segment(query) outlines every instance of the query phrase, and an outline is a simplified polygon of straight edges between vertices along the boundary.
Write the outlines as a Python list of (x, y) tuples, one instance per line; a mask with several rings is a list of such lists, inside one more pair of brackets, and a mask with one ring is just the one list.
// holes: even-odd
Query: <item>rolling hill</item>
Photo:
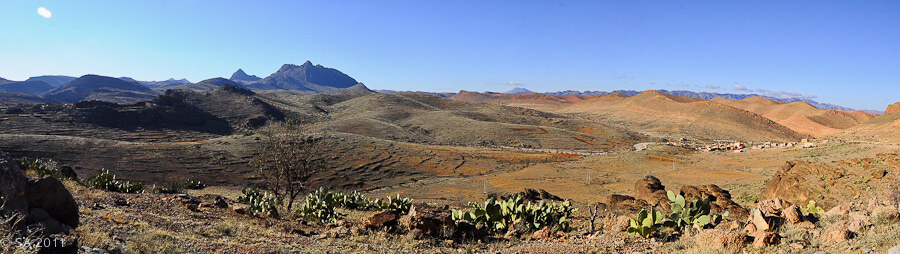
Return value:
[(320, 120), (311, 125), (313, 129), (324, 131), (350, 133), (382, 139), (425, 144), (479, 146), (501, 146), (537, 149), (556, 149), (602, 151), (624, 150), (631, 149), (633, 144), (650, 139), (645, 136), (620, 128), (579, 118), (522, 108), (457, 101), (425, 94), (413, 93), (397, 93), (393, 94), (371, 93), (350, 97), (336, 97), (329, 95), (311, 95), (311, 103), (322, 112)]
[(25, 93), (29, 94), (36, 95), (46, 92), (54, 88), (54, 87), (47, 83), (43, 81), (24, 81), (18, 82), (12, 81), (14, 82), (9, 82), (0, 84), (0, 92), (17, 93)]
[(884, 114), (876, 116), (867, 121), (848, 129), (837, 135), (839, 137), (849, 140), (879, 142), (900, 143), (900, 102), (898, 102), (889, 106)]
[(118, 103), (131, 103), (149, 100), (155, 98), (157, 93), (151, 89), (136, 82), (132, 81), (128, 81), (117, 78), (94, 75), (85, 75), (42, 94), (44, 97), (62, 102), (73, 102), (85, 100), (94, 100)]
[(800, 101), (788, 103), (774, 101), (763, 97), (752, 97), (740, 100), (730, 100), (719, 97), (711, 100), (712, 101), (733, 107), (743, 109), (761, 115), (774, 121), (797, 132), (817, 137), (823, 137), (835, 134), (861, 123), (870, 120), (874, 115), (864, 112), (858, 111), (849, 111), (820, 109), (806, 102)]
[(537, 109), (563, 114), (578, 116), (604, 123), (609, 123), (627, 129), (658, 137), (673, 138), (720, 139), (751, 141), (762, 141), (777, 140), (782, 141), (799, 139), (805, 136), (760, 115), (740, 109), (701, 99), (673, 95), (650, 90), (631, 97), (617, 93), (595, 96), (570, 95), (566, 96), (553, 96), (542, 94), (514, 95), (461, 93), (451, 98), (457, 100), (482, 102)]
[(34, 95), (22, 93), (12, 93), (0, 92), (0, 105), (31, 105), (49, 103), (54, 102), (45, 98)]

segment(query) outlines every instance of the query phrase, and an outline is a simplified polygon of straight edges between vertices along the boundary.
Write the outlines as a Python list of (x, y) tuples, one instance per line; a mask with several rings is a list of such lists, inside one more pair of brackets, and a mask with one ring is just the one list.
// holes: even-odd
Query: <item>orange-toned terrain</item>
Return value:
[(900, 103), (895, 103), (888, 107), (884, 114), (875, 117), (870, 120), (848, 129), (838, 135), (840, 137), (849, 140), (876, 142), (900, 143)]
[(479, 94), (466, 92), (456, 95), (451, 99), (531, 108), (581, 117), (599, 122), (609, 123), (653, 136), (673, 138), (719, 139), (753, 141), (777, 141), (798, 140), (806, 136), (756, 113), (705, 100), (667, 94), (650, 90), (632, 97), (615, 94), (596, 96), (576, 96), (560, 97), (545, 95), (517, 95)]
[(875, 116), (872, 114), (860, 111), (827, 110), (823, 109), (819, 109), (805, 102), (800, 101), (791, 103), (776, 102), (763, 97), (753, 97), (740, 100), (729, 100), (722, 98), (714, 98), (712, 101), (733, 107), (743, 109), (761, 115), (774, 121), (797, 132), (817, 137), (823, 137), (830, 136), (869, 120)]

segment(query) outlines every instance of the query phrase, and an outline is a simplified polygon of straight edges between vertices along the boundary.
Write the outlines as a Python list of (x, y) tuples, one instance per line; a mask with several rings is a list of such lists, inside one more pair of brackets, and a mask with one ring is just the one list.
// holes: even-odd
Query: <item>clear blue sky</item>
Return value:
[[(300, 64), (307, 60), (341, 70), (374, 89), (441, 91), (504, 91), (520, 85), (533, 91), (643, 89), (677, 89), (730, 93), (751, 91), (776, 95), (788, 90), (817, 100), (863, 109), (883, 109), (900, 98), (900, 1), (749, 1), (740, 4), (735, 1), (255, 1), (202, 1), (192, 0), (100, 1), (2, 0), (0, 6), (0, 77), (17, 80), (37, 75), (58, 74), (77, 76), (89, 73), (112, 76), (129, 76), (143, 81), (185, 77), (194, 82), (211, 77), (227, 77), (238, 68), (265, 78), (285, 63)], [(48, 19), (37, 13), (40, 6), (53, 13)]]

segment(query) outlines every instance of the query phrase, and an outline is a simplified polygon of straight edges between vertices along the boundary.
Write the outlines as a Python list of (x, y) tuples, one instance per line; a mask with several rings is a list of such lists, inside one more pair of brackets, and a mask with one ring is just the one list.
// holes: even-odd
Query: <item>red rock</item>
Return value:
[(829, 215), (838, 215), (845, 216), (849, 214), (851, 207), (852, 206), (848, 203), (844, 203), (834, 207), (829, 210), (824, 214)]
[(635, 198), (646, 201), (649, 205), (659, 206), (663, 209), (669, 209), (669, 202), (665, 188), (659, 179), (650, 175), (648, 175), (637, 181), (634, 188)]
[(780, 244), (781, 236), (776, 233), (770, 232), (759, 231), (754, 233), (750, 234), (754, 239), (752, 245), (755, 247), (763, 247), (776, 245)]
[(845, 225), (840, 224), (831, 227), (822, 234), (826, 241), (836, 243), (845, 241), (851, 238), (851, 233)]
[(549, 228), (547, 227), (545, 227), (540, 230), (536, 231), (532, 234), (532, 238), (535, 239), (546, 239), (550, 237), (551, 232)]
[(703, 230), (694, 237), (698, 245), (709, 246), (717, 250), (728, 250), (735, 251), (743, 248), (747, 241), (747, 235), (735, 230), (707, 229), (709, 230)]
[(365, 228), (370, 229), (381, 229), (387, 227), (392, 227), (397, 225), (400, 217), (398, 213), (393, 211), (380, 211), (372, 214), (365, 218), (363, 224)]
[(803, 221), (802, 212), (796, 205), (792, 205), (782, 210), (782, 215), (785, 219), (793, 224), (797, 224)]
[(885, 114), (896, 112), (900, 112), (900, 102), (899, 102), (889, 105), (885, 112)]

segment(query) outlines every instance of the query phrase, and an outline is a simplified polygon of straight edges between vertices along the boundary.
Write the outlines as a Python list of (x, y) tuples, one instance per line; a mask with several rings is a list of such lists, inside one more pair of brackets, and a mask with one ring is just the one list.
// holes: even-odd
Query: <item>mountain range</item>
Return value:
[(184, 79), (170, 79), (162, 81), (141, 81), (128, 77), (115, 78), (96, 75), (86, 75), (78, 78), (66, 76), (44, 76), (32, 77), (25, 81), (13, 81), (0, 78), (0, 104), (33, 104), (49, 102), (58, 102), (69, 103), (84, 100), (95, 100), (118, 103), (131, 103), (148, 100), (170, 89), (179, 89), (197, 91), (209, 91), (226, 84), (231, 84), (242, 88), (260, 90), (292, 90), (307, 93), (337, 93), (353, 90), (370, 92), (368, 88), (351, 77), (335, 69), (313, 64), (308, 61), (301, 65), (285, 64), (276, 72), (263, 79), (256, 76), (246, 74), (242, 69), (238, 69), (229, 79), (221, 78), (213, 78), (194, 83)]
[[(366, 86), (348, 75), (336, 69), (326, 67), (306, 61), (303, 65), (286, 64), (274, 73), (264, 78), (248, 74), (241, 69), (234, 72), (229, 79), (221, 78), (213, 78), (196, 83), (192, 83), (185, 79), (170, 79), (162, 81), (140, 81), (127, 77), (118, 78), (127, 82), (136, 83), (145, 88), (151, 89), (150, 94), (163, 92), (168, 89), (182, 89), (198, 91), (211, 90), (224, 84), (233, 84), (244, 88), (258, 90), (291, 90), (309, 93), (338, 93), (351, 90), (370, 91)], [(0, 78), (0, 93), (21, 93), (41, 96), (52, 95), (56, 98), (86, 98), (90, 96), (77, 96), (61, 95), (60, 91), (49, 92), (55, 88), (76, 80), (75, 77), (55, 75), (33, 77), (21, 82), (8, 80)], [(660, 93), (709, 100), (716, 98), (721, 98), (731, 100), (740, 100), (756, 97), (760, 97), (779, 102), (789, 103), (801, 101), (819, 109), (853, 111), (854, 109), (833, 104), (821, 103), (805, 98), (778, 98), (752, 94), (711, 93), (706, 92), (656, 90)], [(642, 91), (629, 90), (601, 91), (584, 91), (564, 90), (566, 91), (548, 92), (542, 94), (554, 96), (572, 95), (589, 96), (605, 95), (615, 93), (633, 97)], [(525, 88), (517, 87), (503, 93), (517, 95), (535, 93)], [(146, 98), (147, 89), (135, 87), (132, 94), (136, 95), (136, 100)], [(452, 97), (458, 93), (426, 93), (441, 97)], [(80, 89), (82, 95), (91, 93), (92, 89)], [(376, 90), (380, 93), (399, 93), (392, 90)], [(864, 110), (875, 115), (883, 112), (875, 110)], [(8, 104), (13, 101), (0, 100), (0, 104)], [(93, 96), (94, 99), (105, 100), (103, 96)], [(106, 101), (123, 101), (121, 97), (117, 99), (111, 99)], [(110, 95), (108, 90), (98, 93)], [(52, 102), (55, 98), (46, 98)], [(24, 101), (17, 98), (17, 102)]]
[(161, 81), (139, 81), (129, 77), (120, 77), (120, 79), (137, 82), (145, 86), (152, 88), (157, 88), (175, 86), (186, 84), (192, 83), (186, 79), (182, 79), (178, 80), (171, 78), (167, 80)]

